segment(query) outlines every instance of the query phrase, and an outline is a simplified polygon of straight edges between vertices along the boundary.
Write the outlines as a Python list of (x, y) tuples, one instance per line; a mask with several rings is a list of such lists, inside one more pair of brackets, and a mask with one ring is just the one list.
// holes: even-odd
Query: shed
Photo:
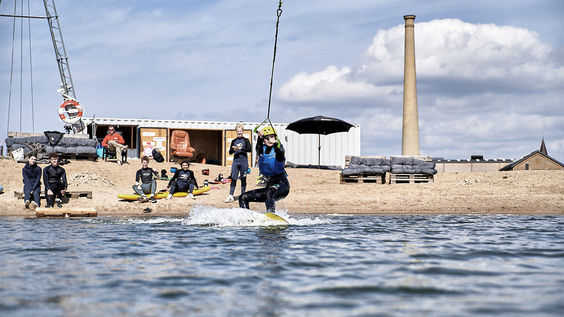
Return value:
[[(128, 157), (140, 157), (145, 147), (149, 146), (159, 149), (167, 161), (177, 160), (171, 154), (170, 141), (173, 130), (183, 130), (189, 132), (190, 144), (195, 150), (194, 155), (190, 160), (194, 161), (198, 154), (204, 153), (208, 163), (213, 163), (224, 166), (230, 166), (233, 158), (228, 152), (231, 140), (236, 136), (234, 129), (237, 123), (241, 123), (245, 129), (244, 133), (254, 146), (257, 135), (251, 131), (260, 123), (256, 122), (233, 122), (143, 119), (107, 118), (82, 118), (88, 128), (88, 132), (90, 136), (101, 139), (106, 135), (108, 126), (115, 126), (117, 131), (121, 131), (128, 148)], [(318, 140), (317, 135), (301, 135), (286, 129), (289, 123), (272, 123), (286, 151), (287, 162), (303, 165), (318, 165)], [(360, 126), (356, 125), (347, 132), (329, 135), (322, 138), (321, 165), (344, 167), (346, 155), (360, 155)], [(255, 150), (249, 158), (250, 163), (255, 161)]]

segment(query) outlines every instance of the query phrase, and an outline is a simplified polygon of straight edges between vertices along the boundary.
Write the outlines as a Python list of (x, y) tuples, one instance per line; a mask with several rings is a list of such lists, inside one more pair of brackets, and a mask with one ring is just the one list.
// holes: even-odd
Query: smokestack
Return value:
[(414, 23), (415, 15), (404, 15), (405, 23), (405, 38), (404, 73), (403, 117), (402, 138), (402, 155), (415, 156), (420, 156), (420, 150), (418, 120), (418, 111), (417, 98), (416, 79), (415, 56), (414, 33)]

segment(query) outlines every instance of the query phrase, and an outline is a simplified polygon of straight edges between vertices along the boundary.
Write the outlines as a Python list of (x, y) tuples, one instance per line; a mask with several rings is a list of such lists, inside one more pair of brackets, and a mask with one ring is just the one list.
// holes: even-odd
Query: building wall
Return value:
[(553, 161), (539, 153), (537, 153), (515, 166), (512, 170), (527, 170), (527, 164), (529, 170), (561, 170), (564, 168)]
[[(286, 142), (285, 146), (287, 154), (287, 161), (297, 164), (310, 165), (327, 165), (344, 167), (345, 163), (345, 156), (349, 155), (354, 156), (361, 156), (360, 135), (360, 127), (358, 125), (350, 129), (348, 133), (337, 133), (329, 135), (301, 134), (288, 130), (284, 130), (284, 138)], [(322, 145), (319, 152), (319, 145)]]
[(489, 162), (483, 161), (481, 162), (454, 162), (450, 163), (444, 162), (440, 162), (436, 163), (436, 168), (439, 173), (473, 172), (496, 171), (510, 163), (506, 162)]

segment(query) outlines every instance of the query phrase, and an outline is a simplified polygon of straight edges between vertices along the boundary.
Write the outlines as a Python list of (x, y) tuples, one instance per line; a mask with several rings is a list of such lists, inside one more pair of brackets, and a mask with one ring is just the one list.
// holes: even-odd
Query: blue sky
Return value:
[[(315, 115), (334, 116), (362, 126), (362, 155), (393, 155), (401, 153), (401, 133), (403, 62), (403, 14), (417, 15), (415, 31), (418, 98), (422, 154), (447, 158), (467, 158), (475, 153), (490, 158), (519, 158), (539, 148), (543, 135), (550, 155), (564, 163), (564, 37), (560, 36), (564, 25), (564, 0), (513, 1), (364, 1), (310, 0), (306, 1), (284, 1), (280, 27), (271, 116), (273, 122), (288, 122)], [(269, 0), (179, 1), (57, 0), (57, 7), (77, 96), (86, 107), (86, 116), (224, 121), (262, 121), (266, 115), (277, 1)], [(56, 91), (60, 82), (47, 24), (45, 20), (31, 20), (36, 131), (62, 129), (56, 110), (63, 100)], [(0, 135), (6, 134), (12, 39), (12, 19), (0, 17)], [(18, 21), (15, 52), (16, 62), (12, 90), (10, 130), (19, 130), (20, 97), (20, 50)], [(26, 39), (23, 46), (23, 71), (22, 130), (30, 132), (29, 49)], [(43, 1), (32, 1), (31, 14), (44, 15)], [(13, 1), (1, 1), (0, 14), (13, 12)], [(26, 20), (24, 38), (28, 35)]]

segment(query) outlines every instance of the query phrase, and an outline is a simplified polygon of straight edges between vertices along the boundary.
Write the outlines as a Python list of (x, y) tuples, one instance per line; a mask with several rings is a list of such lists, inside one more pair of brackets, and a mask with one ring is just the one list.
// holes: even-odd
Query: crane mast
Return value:
[(64, 101), (59, 110), (59, 116), (66, 123), (65, 128), (69, 133), (71, 129), (74, 133), (85, 133), (84, 124), (81, 118), (83, 112), (83, 108), (77, 101), (76, 95), (68, 61), (66, 50), (64, 43), (54, 0), (43, 0), (46, 14), (46, 18), (48, 22), (51, 36), (61, 80), (61, 87), (58, 91), (62, 94)]
[(60, 25), (55, 5), (54, 0), (43, 0), (46, 14), (46, 18), (48, 23), (59, 70), (61, 81), (61, 86), (63, 97), (66, 100), (73, 99), (71, 100), (76, 100), (76, 96), (69, 66), (68, 59), (63, 39)]
[(71, 74), (66, 51), (57, 12), (55, 5), (54, 0), (43, 0), (46, 14), (46, 16), (17, 15), (14, 8), (14, 14), (0, 14), (0, 17), (25, 18), (32, 19), (46, 19), (48, 23), (61, 81), (61, 86), (57, 91), (62, 94), (64, 100), (63, 104), (59, 107), (58, 112), (60, 119), (65, 122), (65, 131), (84, 134), (86, 133), (84, 124), (82, 120), (82, 116), (84, 111), (84, 107), (78, 103)]

